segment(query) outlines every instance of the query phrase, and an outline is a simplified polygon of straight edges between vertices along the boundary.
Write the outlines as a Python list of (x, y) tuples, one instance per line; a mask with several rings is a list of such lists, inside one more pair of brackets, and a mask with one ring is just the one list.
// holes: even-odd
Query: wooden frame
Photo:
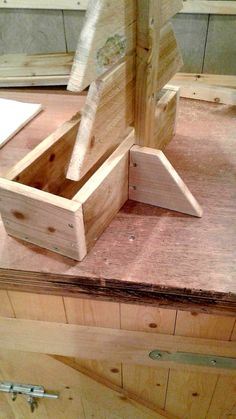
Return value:
[[(183, 364), (177, 362), (155, 361), (149, 357), (150, 352), (155, 349), (162, 351), (179, 352), (193, 354), (206, 355), (223, 357), (236, 358), (236, 343), (211, 339), (195, 338), (137, 331), (131, 331), (107, 328), (83, 326), (68, 324), (40, 321), (17, 319), (8, 319), (0, 318), (0, 349), (16, 350), (27, 352), (45, 353), (46, 354), (101, 361), (103, 360), (128, 364), (133, 364), (154, 367), (158, 365), (159, 368), (170, 368), (174, 370), (183, 370)], [(216, 366), (199, 366), (188, 364), (187, 367), (188, 371), (200, 371), (209, 373), (235, 376), (235, 369), (220, 368)], [(119, 350), (113, 350), (119, 341)]]

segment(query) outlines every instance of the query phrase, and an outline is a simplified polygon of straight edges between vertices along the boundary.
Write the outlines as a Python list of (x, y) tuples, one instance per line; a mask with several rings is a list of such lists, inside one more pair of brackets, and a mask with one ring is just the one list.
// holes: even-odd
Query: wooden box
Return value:
[[(106, 156), (95, 165), (81, 180), (77, 182), (66, 179), (66, 174), (79, 126), (81, 116), (77, 114), (46, 139), (17, 164), (12, 169), (4, 178), (0, 178), (0, 210), (6, 231), (10, 235), (77, 260), (81, 261), (113, 218), (129, 197), (128, 175), (129, 171), (129, 151), (134, 143), (134, 137), (132, 133), (105, 161)], [(178, 92), (170, 88), (165, 90), (156, 107), (156, 121), (159, 129), (156, 133), (156, 141), (160, 143), (160, 136), (163, 147), (169, 142), (174, 134)]]

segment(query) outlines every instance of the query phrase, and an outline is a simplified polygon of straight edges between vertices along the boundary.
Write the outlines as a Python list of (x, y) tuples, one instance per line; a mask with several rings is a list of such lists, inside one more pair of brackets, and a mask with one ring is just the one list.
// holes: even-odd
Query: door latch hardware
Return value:
[(44, 387), (35, 385), (18, 384), (9, 382), (0, 382), (0, 392), (6, 393), (10, 393), (13, 401), (15, 401), (18, 395), (22, 395), (25, 396), (26, 400), (30, 407), (32, 414), (38, 406), (38, 401), (37, 399), (45, 398), (50, 399), (58, 399), (59, 395), (55, 393), (46, 393)]
[(183, 364), (195, 365), (200, 366), (204, 366), (214, 368), (232, 369), (236, 369), (236, 358), (233, 358), (218, 356), (202, 354), (189, 353), (179, 352), (172, 352), (157, 350), (155, 350), (149, 353), (149, 357), (154, 361), (161, 362), (173, 362)]

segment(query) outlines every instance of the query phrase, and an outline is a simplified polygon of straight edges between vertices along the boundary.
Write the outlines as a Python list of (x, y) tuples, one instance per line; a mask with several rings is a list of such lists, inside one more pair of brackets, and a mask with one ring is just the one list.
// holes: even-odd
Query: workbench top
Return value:
[[(22, 241), (7, 236), (0, 220), (0, 289), (9, 289), (57, 295), (76, 295), (114, 301), (132, 302), (216, 313), (236, 314), (236, 107), (189, 100), (181, 100), (176, 137), (164, 152), (204, 209), (203, 219), (199, 219), (151, 206), (128, 201), (97, 242), (95, 246), (84, 261), (80, 263)], [(65, 92), (40, 93), (10, 92), (2, 89), (0, 96), (20, 100), (27, 100), (44, 105), (45, 110), (31, 122), (6, 145), (0, 151), (0, 172), (1, 176), (30, 150), (65, 121), (83, 107), (84, 96), (72, 95)]]

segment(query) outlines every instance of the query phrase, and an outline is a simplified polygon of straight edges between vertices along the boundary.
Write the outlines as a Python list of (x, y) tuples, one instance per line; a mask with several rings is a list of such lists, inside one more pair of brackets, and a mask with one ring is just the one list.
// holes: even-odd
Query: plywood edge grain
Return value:
[(114, 277), (109, 277), (90, 275), (86, 275), (81, 272), (76, 275), (68, 275), (60, 273), (37, 272), (0, 268), (0, 289), (5, 290), (15, 290), (34, 293), (55, 295), (93, 299), (104, 301), (109, 301), (176, 309), (178, 308), (184, 310), (215, 314), (220, 314), (232, 316), (236, 316), (236, 295), (230, 290), (215, 291), (210, 289), (210, 283), (208, 289), (204, 290), (200, 290), (195, 288), (183, 288), (151, 283), (145, 283), (145, 279), (139, 281), (133, 281), (121, 280)]

